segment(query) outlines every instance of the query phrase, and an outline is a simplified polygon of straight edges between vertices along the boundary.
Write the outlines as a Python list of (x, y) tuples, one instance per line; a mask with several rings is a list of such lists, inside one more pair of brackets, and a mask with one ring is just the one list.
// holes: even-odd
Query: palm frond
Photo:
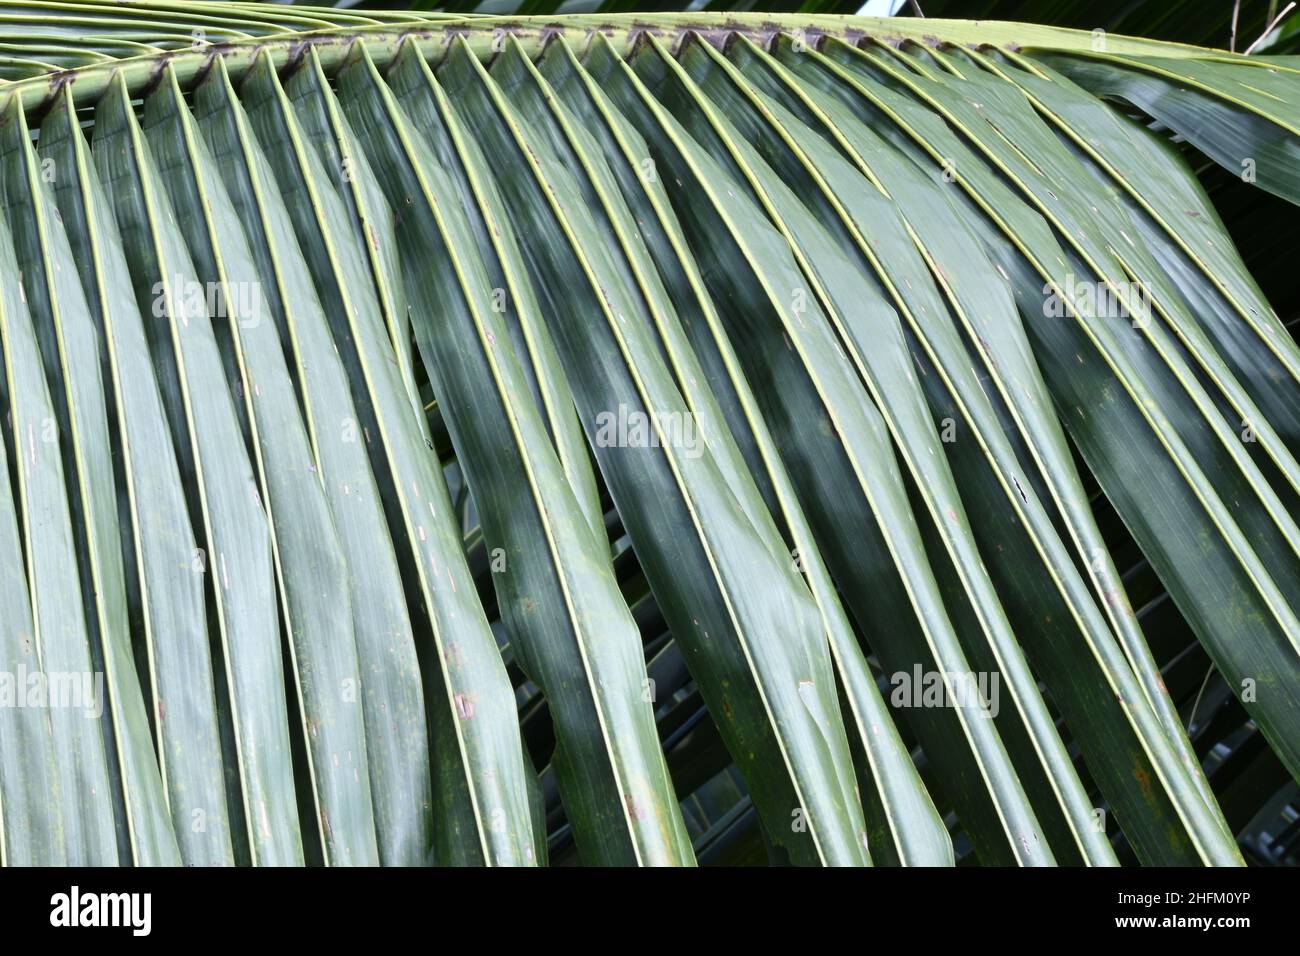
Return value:
[[(1206, 778), (1181, 666), (1168, 655), (1181, 632), (1194, 636), (1281, 774), (1300, 780), (1300, 349), (1244, 263), (1192, 163), (1202, 156), (1273, 203), (1300, 203), (1300, 71), (1286, 59), (1027, 24), (781, 14), (489, 17), (260, 4), (0, 1), (0, 345), (5, 371), (0, 530), (0, 671), (105, 675), (107, 705), (96, 722), (67, 707), (0, 707), (0, 855), (5, 863), (545, 864), (681, 864), (753, 861), (835, 865), (1064, 864), (1242, 864), (1230, 787)], [(1153, 588), (1173, 600), (1172, 625), (1144, 606)]]

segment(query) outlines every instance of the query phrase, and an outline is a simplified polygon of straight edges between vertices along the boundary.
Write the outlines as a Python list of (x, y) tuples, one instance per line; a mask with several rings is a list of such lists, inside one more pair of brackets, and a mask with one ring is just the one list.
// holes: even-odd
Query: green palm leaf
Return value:
[(1242, 259), (1205, 183), (1214, 163), (1270, 204), (1299, 203), (1300, 75), (1286, 60), (1027, 24), (830, 17), (834, 3), (793, 14), (555, 15), (546, 3), (505, 18), (265, 4), (0, 0), (0, 354), (4, 367), (0, 535), (0, 672), (103, 678), (98, 720), (63, 705), (0, 703), (0, 862), (11, 863), (454, 865), (781, 863), (828, 865), (1240, 864), (1241, 789), (1203, 772), (1199, 695), (1170, 651), (1181, 633), (1213, 665), (1272, 764), (1300, 782), (1300, 349)]

